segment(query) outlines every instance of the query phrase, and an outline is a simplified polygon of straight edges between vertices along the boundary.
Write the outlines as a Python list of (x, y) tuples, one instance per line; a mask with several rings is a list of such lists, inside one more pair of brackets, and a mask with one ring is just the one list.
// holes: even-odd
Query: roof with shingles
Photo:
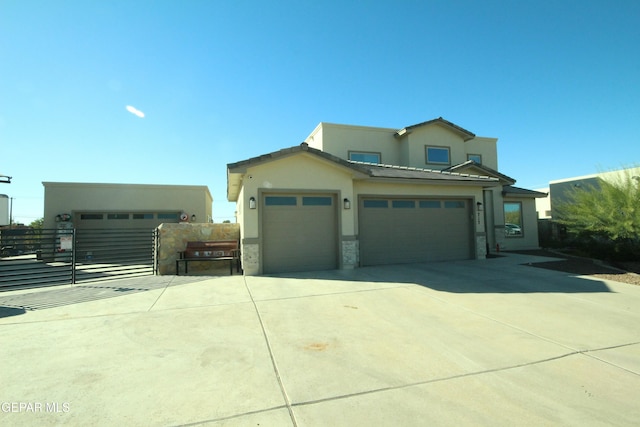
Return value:
[(435, 180), (487, 182), (497, 183), (498, 179), (494, 177), (475, 174), (461, 173), (449, 171), (391, 165), (377, 164), (345, 160), (336, 156), (314, 148), (309, 147), (307, 143), (303, 143), (298, 146), (291, 147), (241, 161), (228, 164), (227, 166), (230, 173), (243, 173), (246, 168), (250, 166), (254, 166), (275, 160), (301, 152), (305, 152), (365, 174), (371, 177), (388, 178), (420, 179), (425, 180)]
[(446, 171), (455, 172), (460, 172), (464, 170), (473, 168), (481, 170), (489, 176), (493, 176), (508, 182), (510, 184), (515, 184), (516, 180), (493, 169), (481, 164), (477, 163), (473, 160), (469, 160), (463, 163), (455, 165), (445, 169)]
[(416, 182), (427, 183), (443, 183), (463, 185), (470, 185), (493, 186), (499, 185), (499, 179), (495, 177), (451, 171), (447, 171), (390, 165), (383, 165), (345, 160), (333, 155), (311, 147), (307, 143), (303, 143), (298, 146), (283, 149), (267, 154), (228, 164), (227, 195), (232, 198), (238, 195), (231, 196), (231, 186), (235, 187), (235, 191), (239, 191), (239, 178), (232, 179), (231, 175), (237, 176), (246, 172), (247, 168), (266, 163), (301, 153), (307, 153), (325, 160), (350, 169), (360, 174), (361, 179), (366, 177), (382, 179), (412, 180)]
[(494, 185), (498, 183), (498, 179), (494, 177), (474, 174), (461, 173), (439, 170), (420, 168), (399, 166), (393, 165), (375, 164), (351, 161), (350, 163), (364, 167), (367, 171), (369, 176), (373, 177), (388, 178), (417, 179), (427, 180), (479, 182), (486, 183), (490, 183)]

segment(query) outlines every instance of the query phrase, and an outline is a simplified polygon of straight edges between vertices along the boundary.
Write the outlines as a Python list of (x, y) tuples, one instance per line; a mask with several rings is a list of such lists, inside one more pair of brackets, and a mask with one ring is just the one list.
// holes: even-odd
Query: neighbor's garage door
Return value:
[(373, 265), (448, 260), (468, 259), (472, 257), (472, 227), (468, 200), (370, 198), (361, 198), (359, 202), (359, 231), (361, 265)]
[(264, 194), (261, 209), (262, 221), (263, 247), (262, 256), (264, 273), (273, 273), (335, 269), (337, 265), (338, 253), (336, 200), (333, 194)]

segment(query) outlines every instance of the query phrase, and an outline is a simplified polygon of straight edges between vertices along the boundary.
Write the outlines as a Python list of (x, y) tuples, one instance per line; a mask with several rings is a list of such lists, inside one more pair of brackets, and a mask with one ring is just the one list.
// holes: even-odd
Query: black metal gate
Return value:
[(105, 280), (125, 276), (154, 275), (155, 230), (143, 229), (127, 229), (115, 230), (103, 229), (87, 230), (77, 229), (75, 235), (76, 240), (74, 246), (75, 254), (74, 283), (95, 280)]
[(155, 274), (156, 238), (156, 229), (102, 229), (86, 230), (80, 229), (58, 230), (2, 229), (0, 233), (0, 290), (78, 283), (83, 282), (149, 275)]

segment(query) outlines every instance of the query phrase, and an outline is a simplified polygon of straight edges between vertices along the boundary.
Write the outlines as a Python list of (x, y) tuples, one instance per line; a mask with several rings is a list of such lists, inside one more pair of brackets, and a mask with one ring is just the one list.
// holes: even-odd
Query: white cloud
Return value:
[(130, 105), (126, 106), (126, 110), (135, 115), (141, 118), (145, 118), (145, 114), (141, 111), (132, 106), (128, 106)]

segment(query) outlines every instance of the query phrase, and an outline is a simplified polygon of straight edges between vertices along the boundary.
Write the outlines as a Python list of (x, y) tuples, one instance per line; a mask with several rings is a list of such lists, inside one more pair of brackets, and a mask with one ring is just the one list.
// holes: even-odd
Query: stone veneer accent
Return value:
[(486, 235), (482, 234), (483, 235), (477, 235), (476, 238), (476, 255), (477, 253), (476, 259), (486, 259), (487, 251), (487, 246), (486, 248), (487, 240)]
[(359, 240), (342, 240), (342, 269), (352, 269), (357, 267), (359, 263)]
[(255, 243), (248, 243), (244, 242), (242, 246), (242, 262), (244, 273), (247, 275), (258, 275), (260, 268), (260, 249), (259, 244)]
[[(159, 234), (158, 251), (158, 275), (170, 275), (175, 274), (175, 263), (179, 251), (183, 251), (189, 241), (237, 240), (239, 240), (240, 232), (240, 226), (236, 223), (168, 223), (162, 224), (158, 227)], [(220, 271), (220, 274), (229, 274), (227, 262), (219, 261), (221, 262), (191, 262), (189, 265), (189, 272), (198, 272), (211, 269), (211, 270)]]

